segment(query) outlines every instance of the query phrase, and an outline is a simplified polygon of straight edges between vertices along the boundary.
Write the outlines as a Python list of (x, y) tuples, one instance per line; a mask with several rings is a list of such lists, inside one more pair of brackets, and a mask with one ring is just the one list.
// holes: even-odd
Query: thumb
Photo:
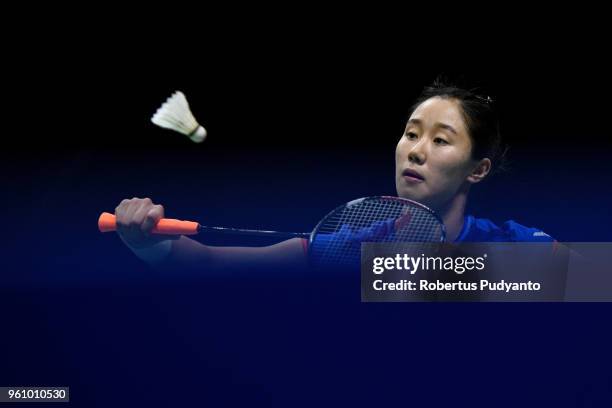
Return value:
[(157, 224), (164, 216), (164, 207), (161, 205), (154, 205), (147, 213), (141, 227), (142, 232), (149, 237), (152, 241), (156, 243), (167, 240), (176, 240), (180, 239), (181, 235), (153, 234), (153, 230)]

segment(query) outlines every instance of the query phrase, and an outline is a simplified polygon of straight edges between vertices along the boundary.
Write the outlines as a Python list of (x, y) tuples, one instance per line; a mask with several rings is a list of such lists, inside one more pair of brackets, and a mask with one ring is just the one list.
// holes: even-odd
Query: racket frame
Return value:
[(437, 213), (428, 207), (418, 202), (412, 200), (399, 197), (389, 196), (369, 196), (356, 199), (337, 207), (331, 211), (319, 221), (311, 233), (308, 240), (308, 253), (309, 263), (311, 263), (311, 250), (313, 241), (321, 228), (329, 217), (333, 216), (340, 211), (351, 206), (356, 205), (368, 200), (382, 199), (400, 202), (408, 204), (412, 206), (417, 207), (429, 213), (439, 222), (441, 230), (441, 237), (439, 243), (442, 243), (446, 241), (446, 228), (441, 218), (437, 214)]

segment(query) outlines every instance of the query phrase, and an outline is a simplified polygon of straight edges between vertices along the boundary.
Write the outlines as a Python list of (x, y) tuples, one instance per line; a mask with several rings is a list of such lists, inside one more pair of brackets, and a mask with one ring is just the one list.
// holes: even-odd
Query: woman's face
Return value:
[(434, 209), (443, 208), (468, 181), (468, 177), (474, 169), (477, 162), (471, 159), (472, 142), (462, 115), (458, 100), (433, 97), (420, 104), (409, 119), (405, 131), (396, 147), (396, 188), (399, 197), (415, 200)]

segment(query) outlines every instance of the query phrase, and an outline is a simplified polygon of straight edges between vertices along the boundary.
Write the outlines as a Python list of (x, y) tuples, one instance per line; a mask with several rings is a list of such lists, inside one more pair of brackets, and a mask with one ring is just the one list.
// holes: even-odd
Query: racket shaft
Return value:
[(310, 233), (285, 232), (262, 230), (240, 229), (236, 228), (218, 227), (214, 227), (204, 226), (200, 225), (200, 231), (220, 232), (241, 235), (249, 235), (262, 236), (274, 238), (309, 238)]

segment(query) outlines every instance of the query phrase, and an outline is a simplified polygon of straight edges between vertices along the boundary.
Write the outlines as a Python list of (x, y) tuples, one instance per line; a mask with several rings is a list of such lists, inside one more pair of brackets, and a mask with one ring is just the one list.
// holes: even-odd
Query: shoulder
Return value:
[(465, 217), (463, 229), (456, 241), (461, 242), (553, 242), (553, 238), (538, 228), (528, 227), (511, 220), (507, 221), (500, 225), (495, 224), (491, 220), (483, 218), (477, 218), (469, 215)]

